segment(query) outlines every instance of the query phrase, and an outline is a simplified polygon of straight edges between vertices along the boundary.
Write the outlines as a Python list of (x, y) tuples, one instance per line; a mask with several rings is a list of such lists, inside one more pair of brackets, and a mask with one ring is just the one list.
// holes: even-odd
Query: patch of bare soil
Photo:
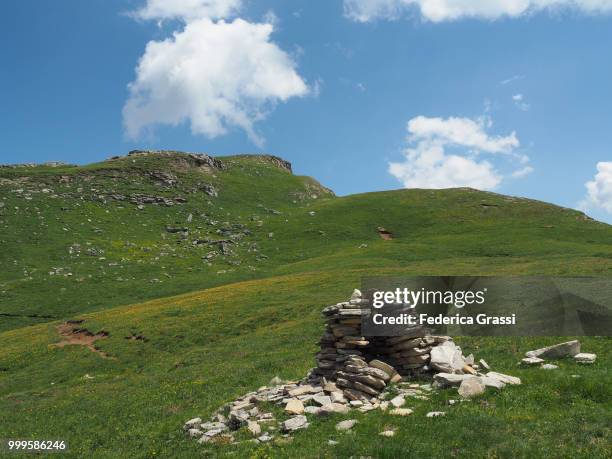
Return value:
[(57, 327), (58, 333), (62, 336), (63, 340), (60, 342), (53, 345), (53, 347), (64, 347), (70, 345), (78, 345), (87, 347), (91, 351), (99, 355), (104, 358), (111, 358), (104, 352), (94, 346), (94, 342), (98, 340), (107, 338), (110, 334), (103, 330), (94, 334), (87, 329), (79, 327), (83, 322), (83, 320), (70, 320), (65, 323), (60, 325)]
[(378, 233), (383, 240), (392, 240), (393, 238), (393, 234), (389, 231), (382, 227), (378, 227), (377, 230)]

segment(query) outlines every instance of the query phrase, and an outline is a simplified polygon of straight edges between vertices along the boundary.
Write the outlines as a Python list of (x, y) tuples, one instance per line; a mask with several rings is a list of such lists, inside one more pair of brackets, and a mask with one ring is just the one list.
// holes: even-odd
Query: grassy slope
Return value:
[[(311, 365), (322, 326), (319, 311), (325, 305), (345, 297), (364, 274), (382, 273), (457, 274), (541, 273), (611, 275), (611, 227), (584, 219), (581, 214), (541, 203), (466, 190), (387, 192), (337, 198), (307, 197), (319, 187), (308, 179), (295, 177), (264, 161), (238, 157), (229, 160), (230, 168), (210, 176), (186, 171), (181, 189), (203, 180), (220, 188), (219, 198), (188, 194), (188, 203), (170, 208), (150, 206), (139, 212), (130, 204), (85, 201), (62, 212), (62, 199), (33, 194), (30, 202), (4, 189), (2, 265), (0, 312), (73, 318), (78, 314), (91, 331), (108, 330), (110, 337), (95, 344), (114, 359), (104, 359), (83, 347), (55, 348), (49, 345), (60, 340), (53, 319), (19, 317), (3, 318), (0, 336), (0, 438), (67, 438), (74, 456), (131, 457), (215, 455), (237, 450), (238, 457), (368, 455), (377, 457), (418, 456), (604, 456), (610, 447), (609, 339), (583, 339), (585, 351), (599, 353), (599, 361), (590, 368), (563, 361), (558, 372), (516, 369), (516, 362), (525, 350), (556, 341), (552, 339), (461, 339), (466, 349), (494, 364), (495, 369), (522, 376), (525, 386), (487, 394), (486, 398), (449, 409), (443, 401), (453, 395), (442, 391), (433, 401), (413, 403), (415, 416), (399, 419), (376, 413), (361, 416), (356, 435), (337, 436), (332, 429), (338, 418), (317, 422), (287, 445), (243, 446), (209, 450), (186, 440), (178, 427), (186, 418), (208, 414), (224, 402), (267, 382), (275, 374), (289, 378), (300, 378)], [(253, 233), (230, 260), (219, 258), (209, 266), (200, 260), (204, 251), (168, 234), (162, 239), (164, 225), (186, 225), (212, 237), (217, 228), (197, 219), (204, 211), (218, 220), (246, 224)], [(89, 167), (100, 187), (127, 192), (125, 180), (109, 178), (109, 163)], [(84, 256), (70, 258), (67, 248), (76, 242), (103, 249), (106, 260)], [(139, 168), (161, 168), (157, 158), (155, 164), (116, 162), (111, 165), (136, 180)], [(54, 278), (46, 274), (50, 267), (69, 265), (74, 276)], [(28, 173), (56, 187), (55, 170), (37, 170)], [(382, 439), (376, 435), (387, 424), (401, 428), (394, 439)], [(125, 306), (121, 304), (203, 288), (207, 290)], [(382, 225), (396, 234), (393, 241), (380, 241), (374, 229)], [(424, 412), (437, 409), (450, 412), (445, 419), (425, 419)], [(33, 207), (39, 207), (49, 226), (42, 228)], [(125, 340), (132, 334), (143, 334), (148, 341)], [(327, 437), (341, 441), (337, 447), (327, 446)], [(143, 180), (137, 187), (149, 191), (153, 185)], [(188, 213), (195, 215), (192, 224), (185, 224)], [(256, 261), (260, 252), (269, 257), (266, 261)], [(255, 241), (259, 253), (247, 251)], [(263, 208), (279, 210), (280, 216)], [(83, 174), (81, 169), (64, 173)]]

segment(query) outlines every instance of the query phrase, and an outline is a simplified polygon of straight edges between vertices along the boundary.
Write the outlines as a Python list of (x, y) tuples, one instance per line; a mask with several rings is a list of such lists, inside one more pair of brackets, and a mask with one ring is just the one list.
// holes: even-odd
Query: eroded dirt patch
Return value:
[(53, 344), (53, 347), (64, 347), (70, 345), (78, 345), (87, 347), (88, 349), (104, 358), (111, 358), (104, 352), (95, 347), (94, 344), (97, 340), (108, 338), (109, 333), (103, 330), (95, 334), (84, 328), (79, 327), (85, 321), (81, 320), (71, 320), (62, 324), (57, 327), (58, 333), (62, 336), (63, 340), (59, 343)]

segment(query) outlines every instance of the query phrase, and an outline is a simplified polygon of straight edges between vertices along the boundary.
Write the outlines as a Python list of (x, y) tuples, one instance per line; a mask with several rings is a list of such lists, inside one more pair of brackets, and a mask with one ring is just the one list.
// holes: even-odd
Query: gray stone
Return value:
[(190, 438), (198, 438), (203, 435), (203, 432), (201, 430), (193, 428), (192, 428), (188, 430), (188, 434)]
[(352, 420), (346, 420), (339, 422), (336, 426), (336, 430), (341, 431), (346, 431), (351, 429), (357, 422), (357, 420), (350, 419)]
[(540, 368), (546, 370), (554, 370), (560, 368), (556, 365), (550, 364), (542, 364)]
[(274, 438), (268, 433), (264, 433), (264, 434), (258, 437), (257, 440), (262, 443), (265, 443), (270, 441)]
[(320, 413), (321, 407), (317, 406), (307, 406), (304, 408), (304, 412), (307, 414), (312, 414), (316, 415)]
[(502, 381), (501, 380), (486, 376), (482, 376), (478, 378), (480, 379), (480, 381), (487, 387), (492, 387), (496, 389), (502, 389), (507, 384)]
[(526, 357), (521, 360), (521, 363), (527, 365), (536, 365), (544, 362), (545, 360), (538, 357)]
[(318, 394), (313, 396), (312, 400), (317, 404), (321, 406), (332, 403), (332, 400), (330, 396), (326, 396), (321, 394)]
[(580, 342), (577, 340), (573, 340), (571, 341), (565, 342), (531, 351), (528, 351), (525, 355), (528, 357), (539, 357), (545, 359), (550, 358), (554, 359), (568, 356), (572, 357), (580, 353)]
[(349, 407), (343, 404), (337, 403), (330, 403), (330, 404), (322, 406), (319, 411), (319, 415), (336, 414), (345, 414), (349, 412)]
[(579, 353), (574, 356), (574, 358), (577, 363), (590, 364), (595, 362), (596, 358), (596, 354), (588, 353)]
[(445, 416), (446, 413), (445, 412), (437, 411), (431, 411), (433, 412), (428, 412), (426, 415), (426, 417), (430, 418), (434, 417), (438, 417)]
[(198, 427), (202, 422), (202, 419), (198, 417), (187, 421), (184, 425), (184, 429), (187, 430)]
[(458, 389), (459, 395), (464, 398), (471, 398), (475, 396), (479, 395), (485, 392), (486, 386), (482, 383), (478, 377), (472, 377), (462, 381)]
[(286, 432), (290, 432), (301, 429), (306, 429), (309, 425), (306, 416), (302, 415), (298, 415), (283, 422), (282, 426), (282, 430)]

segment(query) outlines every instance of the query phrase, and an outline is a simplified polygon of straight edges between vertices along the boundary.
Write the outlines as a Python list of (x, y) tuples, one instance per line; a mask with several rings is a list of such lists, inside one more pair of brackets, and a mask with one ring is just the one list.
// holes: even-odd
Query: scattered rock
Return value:
[(566, 342), (527, 352), (525, 357), (537, 357), (545, 359), (549, 358), (551, 359), (560, 358), (568, 356), (574, 357), (575, 355), (580, 353), (580, 342), (576, 340)]
[(496, 372), (487, 372), (486, 376), (491, 378), (496, 379), (506, 384), (514, 385), (518, 385), (522, 384), (520, 378)]
[(482, 383), (478, 377), (470, 377), (462, 381), (458, 389), (459, 395), (464, 398), (471, 398), (479, 395), (485, 392), (486, 386)]
[(349, 407), (343, 404), (337, 403), (329, 403), (331, 404), (324, 405), (319, 409), (319, 414), (323, 415), (332, 414), (345, 414), (349, 412)]
[(297, 399), (292, 399), (287, 402), (287, 403), (285, 407), (285, 412), (289, 413), (290, 414), (303, 414), (304, 412), (304, 406), (302, 401)]
[(352, 419), (350, 420), (346, 420), (339, 422), (336, 426), (336, 430), (341, 431), (346, 431), (351, 429), (357, 422), (356, 420)]
[(395, 431), (393, 430), (386, 430), (384, 431), (379, 433), (379, 435), (385, 437), (389, 438), (394, 436), (395, 435)]
[(554, 370), (560, 368), (556, 365), (552, 364), (545, 363), (547, 364), (542, 364), (540, 368), (546, 370)]
[(588, 353), (579, 353), (575, 355), (574, 354), (574, 358), (577, 363), (588, 364), (594, 363), (596, 359), (596, 354)]
[(397, 396), (390, 400), (390, 404), (394, 406), (396, 408), (398, 408), (404, 405), (405, 404), (405, 400), (404, 396), (400, 395)]
[(438, 417), (445, 416), (446, 414), (445, 412), (437, 411), (431, 411), (433, 412), (428, 412), (426, 415), (426, 417), (430, 418), (434, 417)]
[(521, 360), (521, 363), (527, 365), (537, 365), (543, 363), (545, 360), (538, 357), (526, 357)]
[(305, 415), (298, 415), (283, 422), (282, 426), (282, 430), (286, 432), (290, 432), (302, 429), (308, 428), (309, 424)]
[(249, 431), (252, 435), (256, 437), (260, 435), (262, 430), (260, 425), (257, 422), (248, 420), (247, 427)]

